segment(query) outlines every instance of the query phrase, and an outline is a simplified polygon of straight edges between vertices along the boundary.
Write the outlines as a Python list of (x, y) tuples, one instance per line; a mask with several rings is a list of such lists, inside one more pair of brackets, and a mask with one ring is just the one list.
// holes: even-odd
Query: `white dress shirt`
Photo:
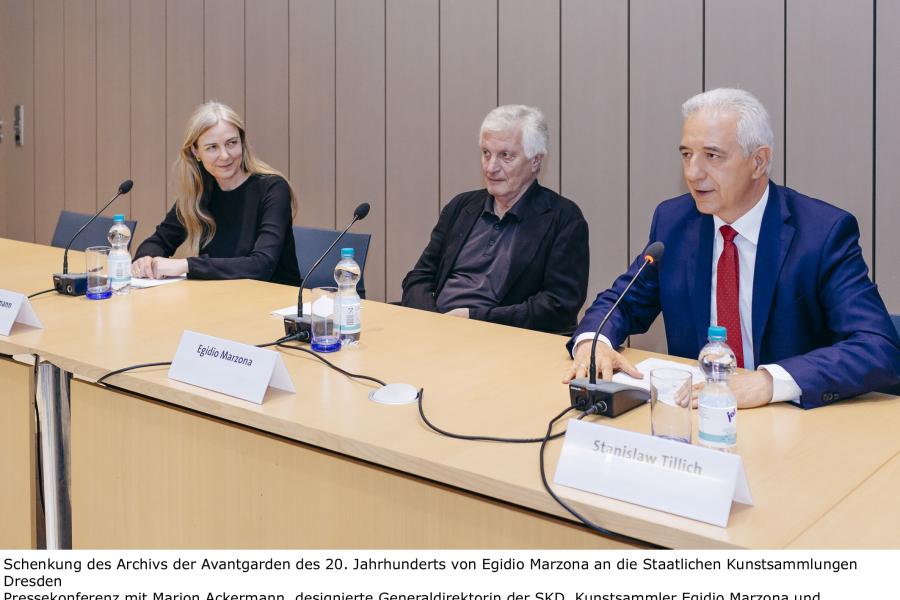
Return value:
[[(729, 225), (739, 234), (733, 239), (739, 254), (739, 308), (741, 323), (741, 333), (745, 368), (752, 370), (754, 366), (752, 327), (752, 303), (754, 275), (757, 247), (763, 217), (768, 200), (768, 185), (760, 199), (747, 213)], [(773, 402), (798, 400), (801, 394), (801, 390), (789, 373), (779, 365), (759, 365), (773, 377)], [(710, 324), (717, 323), (716, 289), (717, 285), (717, 265), (725, 244), (719, 228), (726, 223), (714, 214), (715, 235), (712, 262), (710, 314)], [(576, 340), (573, 350), (581, 343), (594, 337), (592, 333), (582, 333)], [(598, 338), (611, 347), (609, 339), (601, 334)]]

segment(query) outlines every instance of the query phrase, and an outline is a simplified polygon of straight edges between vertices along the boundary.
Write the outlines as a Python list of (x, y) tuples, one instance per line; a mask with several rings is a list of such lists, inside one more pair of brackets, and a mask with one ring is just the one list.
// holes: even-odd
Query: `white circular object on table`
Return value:
[(416, 402), (418, 398), (418, 391), (413, 385), (402, 383), (392, 383), (372, 391), (369, 394), (369, 399), (382, 404), (393, 405), (402, 405)]

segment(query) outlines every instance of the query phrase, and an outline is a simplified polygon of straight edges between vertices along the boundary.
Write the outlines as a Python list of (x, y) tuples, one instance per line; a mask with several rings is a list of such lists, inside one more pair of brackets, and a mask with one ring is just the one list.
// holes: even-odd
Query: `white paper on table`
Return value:
[(132, 277), (130, 285), (135, 288), (141, 289), (144, 288), (149, 288), (181, 281), (186, 280), (186, 275), (181, 275), (181, 276), (156, 279), (148, 278), (140, 278)]
[(644, 379), (637, 379), (623, 372), (619, 372), (614, 375), (612, 379), (615, 382), (633, 386), (649, 391), (650, 387), (649, 377), (651, 370), (659, 368), (674, 368), (689, 371), (692, 375), (693, 384), (702, 383), (704, 379), (702, 372), (699, 367), (668, 360), (656, 358), (648, 358), (635, 365), (638, 370), (644, 375)]
[[(316, 314), (326, 316), (333, 313), (333, 301), (329, 298), (325, 297), (317, 299), (316, 310)], [(270, 314), (274, 316), (284, 317), (297, 315), (297, 306), (295, 304), (281, 309), (273, 310)], [(304, 315), (311, 315), (311, 310), (310, 303), (306, 301), (303, 305), (303, 311)]]

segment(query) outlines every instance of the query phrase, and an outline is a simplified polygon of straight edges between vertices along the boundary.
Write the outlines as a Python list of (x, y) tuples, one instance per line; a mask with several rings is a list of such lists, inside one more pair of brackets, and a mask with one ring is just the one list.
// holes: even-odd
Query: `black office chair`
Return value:
[(331, 250), (308, 280), (306, 276), (309, 270), (325, 249), (333, 242), (340, 232), (335, 230), (298, 226), (293, 226), (293, 232), (299, 270), (306, 288), (311, 288), (336, 285), (334, 278), (334, 267), (340, 259), (340, 249), (346, 247), (353, 247), (355, 255), (354, 259), (360, 265), (361, 275), (357, 288), (360, 297), (365, 299), (364, 269), (371, 235), (362, 233), (347, 233), (337, 245)]
[[(113, 219), (100, 215), (72, 242), (71, 250), (82, 251), (91, 246), (109, 246), (107, 235), (113, 224)], [(60, 214), (51, 243), (54, 247), (64, 248), (80, 228), (90, 219), (92, 215), (63, 210)], [(137, 221), (133, 220), (124, 221), (131, 231), (131, 239), (129, 243), (129, 250), (134, 237), (134, 233), (136, 229)]]

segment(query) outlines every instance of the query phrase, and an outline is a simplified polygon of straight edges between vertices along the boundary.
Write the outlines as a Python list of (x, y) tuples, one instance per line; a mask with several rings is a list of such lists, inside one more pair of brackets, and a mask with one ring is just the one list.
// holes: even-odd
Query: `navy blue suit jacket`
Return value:
[[(855, 218), (845, 211), (770, 182), (769, 199), (763, 217), (757, 250), (752, 301), (752, 324), (754, 365), (778, 363), (788, 371), (802, 391), (800, 406), (811, 408), (897, 383), (900, 378), (900, 340), (875, 285), (870, 280), (858, 241), (860, 233)], [(695, 358), (705, 343), (709, 324), (714, 224), (712, 216), (699, 213), (690, 193), (661, 203), (654, 213), (648, 241), (663, 241), (666, 253), (658, 267), (647, 267), (601, 331), (618, 348), (628, 335), (646, 332), (659, 313), (663, 312), (669, 354)], [(593, 332), (644, 260), (641, 254), (612, 287), (597, 296), (568, 345), (581, 333)]]

